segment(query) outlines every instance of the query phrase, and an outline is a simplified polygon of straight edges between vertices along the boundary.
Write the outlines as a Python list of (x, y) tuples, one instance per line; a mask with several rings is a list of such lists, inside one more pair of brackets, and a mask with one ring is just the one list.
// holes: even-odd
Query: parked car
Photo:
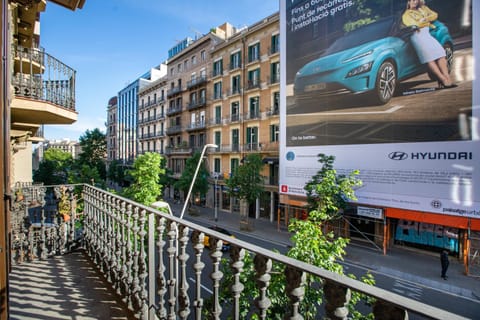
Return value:
[[(375, 104), (385, 104), (392, 98), (399, 82), (428, 71), (426, 64), (421, 64), (410, 40), (411, 34), (415, 31), (415, 27), (404, 27), (400, 16), (387, 17), (344, 34), (339, 38), (318, 58), (306, 64), (296, 73), (294, 81), (294, 91), (295, 97), (299, 102), (303, 99), (314, 100), (320, 97), (339, 96), (346, 94), (355, 94), (366, 93), (370, 94)], [(453, 41), (446, 26), (438, 21), (434, 21), (436, 28), (432, 29), (431, 34), (444, 46), (450, 71), (453, 59)], [(436, 80), (433, 75), (428, 74), (432, 80)]]
[[(235, 236), (225, 229), (217, 226), (210, 226), (209, 229), (222, 233), (229, 236), (233, 238), (235, 238)], [(204, 237), (204, 245), (206, 248), (210, 248), (209, 237), (209, 235), (205, 234)], [(230, 243), (226, 241), (223, 241), (222, 251), (228, 251), (230, 248)]]

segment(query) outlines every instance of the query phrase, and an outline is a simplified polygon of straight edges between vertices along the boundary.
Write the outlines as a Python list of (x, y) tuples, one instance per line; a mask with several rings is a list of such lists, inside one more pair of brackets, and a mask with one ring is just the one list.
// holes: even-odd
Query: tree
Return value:
[(86, 165), (96, 168), (99, 175), (102, 180), (106, 180), (106, 167), (105, 163), (107, 148), (106, 139), (106, 135), (100, 131), (100, 129), (96, 128), (92, 131), (88, 130), (80, 137), (79, 141), (82, 151), (79, 156), (78, 162), (80, 163), (80, 167)]
[(162, 156), (157, 153), (148, 152), (136, 158), (133, 164), (133, 169), (127, 171), (132, 176), (134, 181), (130, 186), (124, 189), (124, 196), (145, 205), (150, 205), (161, 197), (162, 191), (162, 186), (159, 182), (160, 180), (160, 176), (165, 174), (165, 170), (161, 166), (161, 162)]
[(307, 194), (307, 208), (309, 211), (321, 209), (329, 218), (333, 218), (339, 215), (340, 209), (345, 209), (349, 200), (355, 200), (354, 190), (362, 185), (362, 182), (355, 176), (359, 174), (358, 170), (352, 171), (348, 176), (342, 175), (338, 175), (335, 169), (333, 169), (333, 165), (335, 158), (334, 156), (328, 156), (324, 154), (318, 154), (318, 161), (321, 165), (321, 168), (304, 187)]
[[(187, 159), (184, 170), (182, 174), (175, 184), (174, 183), (175, 187), (187, 194), (193, 179), (201, 154), (200, 152), (196, 152), (192, 157)], [(202, 163), (192, 189), (192, 195), (198, 194), (205, 195), (208, 191), (209, 186), (208, 181), (209, 173), (204, 164)]]
[(43, 159), (39, 165), (39, 169), (34, 172), (33, 177), (34, 182), (41, 182), (46, 185), (50, 185), (61, 184), (67, 183), (68, 176), (68, 172), (70, 171), (73, 161), (72, 155), (59, 149), (52, 148), (45, 150)]
[(232, 177), (226, 180), (226, 185), (228, 186), (229, 194), (241, 200), (245, 200), (249, 203), (254, 203), (261, 195), (264, 189), (263, 186), (263, 178), (260, 174), (263, 166), (262, 157), (258, 154), (249, 154), (245, 159), (243, 164), (234, 171)]
[[(291, 239), (293, 245), (287, 253), (288, 256), (339, 274), (344, 274), (343, 268), (339, 261), (343, 260), (348, 239), (336, 237), (333, 231), (324, 232), (322, 226), (335, 216), (347, 199), (355, 200), (354, 187), (361, 185), (361, 181), (356, 178), (358, 171), (354, 171), (346, 177), (337, 177), (336, 172), (333, 168), (334, 157), (319, 154), (319, 160), (322, 164), (322, 168), (312, 179), (309, 183), (310, 197), (309, 203), (314, 209), (310, 211), (306, 220), (299, 220), (293, 219), (289, 226), (289, 230), (293, 235)], [(288, 300), (286, 294), (285, 266), (273, 263), (268, 294), (272, 304), (268, 310), (267, 319), (282, 319), (287, 310)], [(258, 289), (255, 285), (255, 276), (254, 259), (247, 253), (243, 260), (244, 264), (241, 279), (245, 287), (241, 294), (241, 306), (242, 318), (252, 318), (252, 298), (259, 295)], [(319, 309), (323, 302), (323, 290), (315, 283), (322, 283), (321, 279), (308, 274), (306, 278), (304, 297), (300, 304), (300, 312), (307, 319), (315, 319)], [(226, 261), (222, 261), (222, 271), (225, 275), (221, 287), (221, 304), (232, 304), (231, 288), (235, 279), (231, 269), (227, 265)], [(362, 299), (367, 299), (363, 295), (353, 292), (352, 297), (348, 306), (352, 316), (356, 318), (361, 318), (361, 314), (355, 310), (356, 304)], [(368, 274), (361, 279), (366, 283), (374, 285), (373, 276)], [(207, 300), (206, 306), (212, 302)]]

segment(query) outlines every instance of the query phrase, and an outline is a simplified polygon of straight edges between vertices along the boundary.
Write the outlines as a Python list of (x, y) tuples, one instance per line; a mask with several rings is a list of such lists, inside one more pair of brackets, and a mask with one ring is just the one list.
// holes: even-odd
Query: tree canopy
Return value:
[(133, 169), (127, 171), (132, 176), (133, 182), (130, 186), (124, 189), (124, 196), (142, 204), (149, 205), (156, 201), (161, 197), (162, 191), (162, 186), (160, 183), (160, 176), (165, 174), (165, 170), (161, 165), (162, 156), (157, 153), (148, 152), (137, 157), (133, 164)]
[(236, 169), (232, 174), (232, 177), (226, 180), (226, 184), (229, 190), (229, 194), (238, 198), (238, 199), (245, 200), (249, 203), (254, 203), (261, 195), (264, 189), (263, 186), (264, 182), (261, 172), (263, 166), (262, 157), (258, 154), (249, 154), (244, 160), (243, 164)]
[(91, 131), (87, 130), (79, 139), (79, 141), (82, 151), (79, 156), (79, 162), (80, 166), (87, 165), (96, 168), (99, 175), (102, 180), (106, 180), (106, 167), (105, 163), (107, 151), (106, 135), (100, 131), (100, 129), (96, 128)]
[(49, 148), (44, 152), (44, 156), (42, 160), (39, 165), (39, 168), (33, 174), (33, 181), (38, 182), (42, 182), (46, 185), (63, 184), (68, 182), (68, 178), (71, 167), (73, 163), (73, 159), (71, 154), (62, 150), (53, 148)]

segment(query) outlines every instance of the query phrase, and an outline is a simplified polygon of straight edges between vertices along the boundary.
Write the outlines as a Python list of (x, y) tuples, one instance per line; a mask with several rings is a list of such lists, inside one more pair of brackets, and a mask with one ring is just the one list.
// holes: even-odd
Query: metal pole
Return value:
[(214, 203), (215, 221), (216, 223), (218, 220), (218, 204), (217, 206), (218, 198), (217, 189), (218, 173), (216, 173), (215, 176), (215, 180), (214, 197)]
[(210, 147), (217, 148), (218, 146), (214, 144), (206, 144), (203, 148), (201, 155), (199, 160), (191, 183), (190, 186), (183, 208), (181, 212), (180, 219), (182, 219), (186, 210), (189, 200), (191, 196), (191, 193), (197, 177), (201, 164), (202, 161), (207, 148)]

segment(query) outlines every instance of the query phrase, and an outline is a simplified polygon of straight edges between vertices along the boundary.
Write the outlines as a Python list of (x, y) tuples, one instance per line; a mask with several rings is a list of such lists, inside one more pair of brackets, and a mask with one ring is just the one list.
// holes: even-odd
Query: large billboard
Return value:
[(478, 63), (474, 65), (474, 57), (480, 55), (478, 41), (478, 24), (472, 24), (480, 14), (480, 3), (469, 0), (409, 0), (281, 0), (280, 5), (281, 51), (281, 85), (282, 95), (281, 122), (280, 193), (295, 196), (305, 196), (304, 184), (319, 170), (318, 153), (336, 156), (335, 167), (340, 174), (358, 169), (363, 185), (356, 192), (358, 203), (376, 206), (400, 208), (452, 215), (480, 218), (480, 147), (478, 78), (480, 74)]

